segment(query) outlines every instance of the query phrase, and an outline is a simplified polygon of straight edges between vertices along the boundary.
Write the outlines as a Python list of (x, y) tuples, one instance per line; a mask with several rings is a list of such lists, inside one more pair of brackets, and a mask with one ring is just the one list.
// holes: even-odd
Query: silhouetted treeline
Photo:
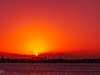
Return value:
[(57, 59), (47, 59), (45, 56), (44, 58), (40, 57), (35, 57), (37, 58), (32, 57), (31, 59), (14, 59), (1, 57), (0, 62), (1, 63), (100, 63), (100, 59), (74, 59), (72, 60), (59, 58)]

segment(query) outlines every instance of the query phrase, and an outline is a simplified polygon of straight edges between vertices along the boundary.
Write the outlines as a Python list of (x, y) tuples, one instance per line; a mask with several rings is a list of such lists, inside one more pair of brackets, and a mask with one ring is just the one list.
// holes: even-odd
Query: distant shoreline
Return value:
[(100, 59), (74, 59), (68, 60), (70, 59), (40, 59), (42, 60), (39, 59), (35, 60), (37, 59), (33, 60), (35, 59), (14, 59), (6, 58), (8, 59), (1, 58), (0, 61), (0, 63), (100, 63)]

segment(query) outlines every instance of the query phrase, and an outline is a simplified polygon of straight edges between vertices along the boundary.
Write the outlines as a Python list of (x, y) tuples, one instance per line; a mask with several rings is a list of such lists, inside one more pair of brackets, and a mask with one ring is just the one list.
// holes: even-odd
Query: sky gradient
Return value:
[(36, 54), (50, 52), (75, 52), (76, 54), (80, 52), (92, 53), (97, 54), (95, 53), (100, 53), (100, 0), (0, 0), (0, 51), (3, 52), (15, 53), (22, 54), (32, 54), (32, 53)]

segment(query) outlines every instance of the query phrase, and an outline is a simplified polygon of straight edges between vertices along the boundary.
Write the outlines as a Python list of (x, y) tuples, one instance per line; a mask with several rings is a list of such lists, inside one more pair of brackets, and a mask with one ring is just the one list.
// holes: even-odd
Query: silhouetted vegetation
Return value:
[(52, 58), (54, 59), (47, 59), (45, 56), (44, 58), (40, 57), (33, 57), (30, 59), (17, 59), (5, 58), (2, 56), (0, 60), (0, 63), (100, 63), (100, 59), (74, 59), (72, 60), (59, 58), (57, 59)]

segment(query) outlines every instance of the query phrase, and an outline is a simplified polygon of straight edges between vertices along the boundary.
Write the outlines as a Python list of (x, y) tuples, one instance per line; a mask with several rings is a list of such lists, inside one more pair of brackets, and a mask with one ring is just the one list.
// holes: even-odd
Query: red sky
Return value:
[(96, 53), (100, 52), (100, 0), (0, 0), (0, 51), (2, 52), (6, 52), (22, 54), (32, 54), (32, 53), (36, 54), (50, 52), (73, 52), (77, 53), (81, 52), (85, 52), (89, 54), (92, 53), (96, 54)]

